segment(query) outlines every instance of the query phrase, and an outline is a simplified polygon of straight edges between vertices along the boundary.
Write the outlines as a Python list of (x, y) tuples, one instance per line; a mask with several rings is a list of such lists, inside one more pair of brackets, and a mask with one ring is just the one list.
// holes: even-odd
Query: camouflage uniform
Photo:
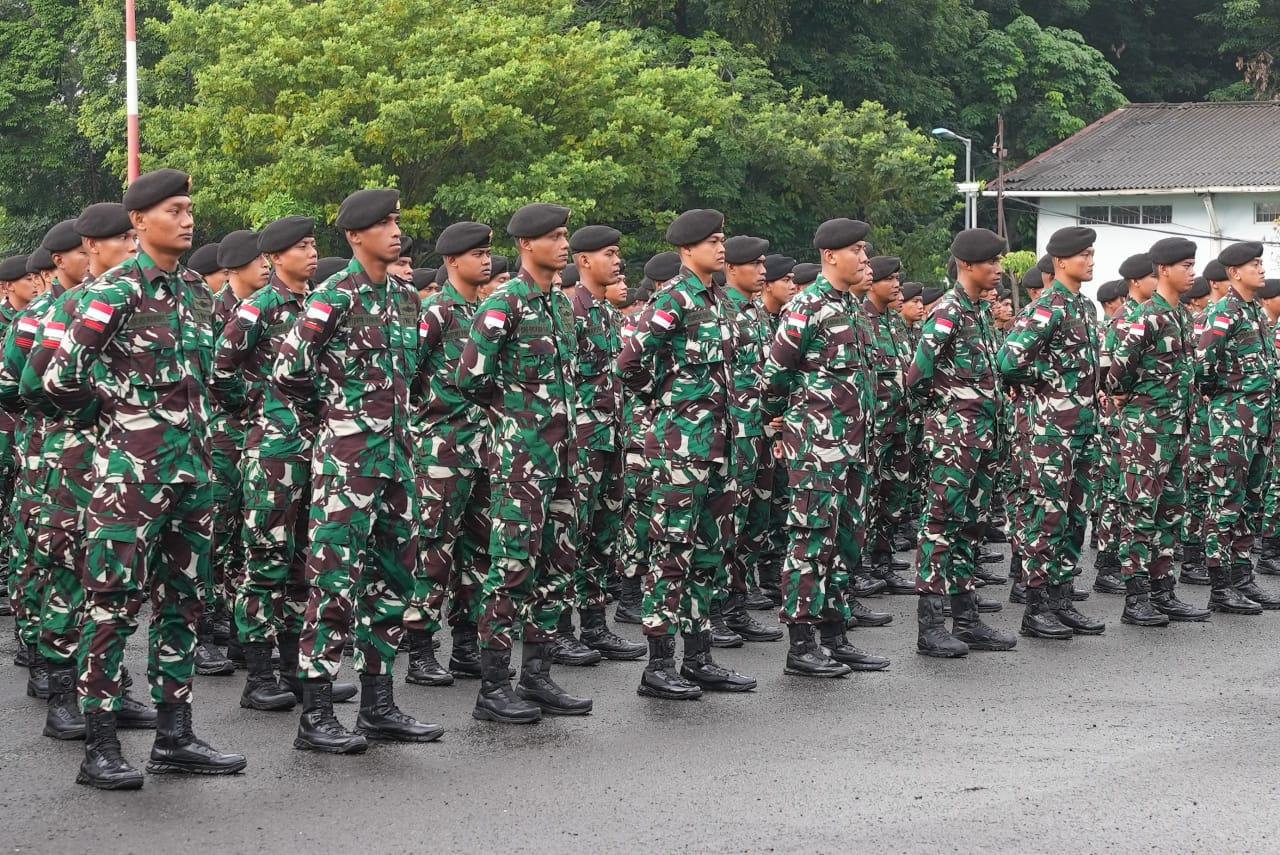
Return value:
[[(0, 410), (0, 578), (4, 579), (16, 611), (21, 612), (21, 568), (17, 568), (19, 576), (11, 578), (11, 553), (14, 525), (14, 518), (10, 510), (14, 500), (15, 484), (18, 472), (18, 453), (15, 447), (15, 435), (18, 420), (15, 414)], [(5, 335), (14, 321), (17, 311), (6, 298), (0, 304), (0, 336)]]
[[(210, 427), (211, 434), (213, 514), (213, 535), (210, 579), (202, 580), (206, 611), (220, 610), (235, 601), (237, 591), (244, 578), (244, 548), (240, 530), (243, 517), (241, 469), (240, 463), (245, 440), (246, 425), (240, 412), (233, 413), (217, 410)], [(214, 298), (214, 329), (220, 333), (237, 317), (237, 309), (241, 302), (228, 284)]]
[(905, 519), (910, 499), (911, 456), (908, 445), (909, 405), (904, 386), (904, 378), (909, 359), (904, 326), (900, 318), (887, 309), (882, 313), (867, 299), (862, 307), (872, 329), (872, 348), (870, 352), (875, 379), (875, 408), (874, 427), (870, 443), (870, 461), (874, 479), (868, 521), (868, 543), (872, 553), (893, 553), (893, 531)]
[[(622, 391), (622, 418), (621, 431), (625, 437), (625, 452), (623, 482), (623, 531), (619, 558), (623, 575), (629, 579), (648, 575), (651, 544), (649, 533), (652, 514), (652, 464), (644, 452), (646, 437), (651, 419), (649, 405), (624, 387)], [(635, 318), (627, 318), (623, 324), (620, 341), (624, 343), (635, 334)]]
[[(125, 643), (136, 627), (136, 617), (149, 589), (152, 613), (148, 674), (154, 703), (189, 704), (194, 667), (195, 625), (201, 614), (199, 579), (205, 578), (210, 557), (211, 517), (209, 426), (211, 414), (206, 388), (212, 372), (212, 300), (199, 275), (180, 266), (175, 272), (161, 271), (144, 251), (83, 288), (78, 308), (42, 380), (49, 401), (64, 411), (83, 413), (100, 403), (100, 437), (94, 455), (94, 486), (86, 517), (85, 606), (78, 689), (84, 713), (118, 710), (122, 693), (121, 670)], [(101, 364), (103, 375), (98, 383), (95, 366)]]
[[(1100, 494), (1098, 525), (1098, 551), (1103, 552), (1113, 552), (1116, 548), (1115, 538), (1117, 519), (1116, 495), (1121, 484), (1120, 467), (1121, 438), (1118, 411), (1108, 395), (1100, 411), (1100, 427), (1102, 432), (1100, 476), (1098, 490)], [(1099, 375), (1105, 379), (1113, 362), (1113, 355), (1121, 337), (1127, 333), (1133, 314), (1138, 307), (1136, 301), (1126, 298), (1126, 305), (1108, 322), (1099, 356)]]
[(340, 668), (343, 646), (354, 626), (356, 669), (364, 675), (390, 676), (402, 631), (401, 619), (414, 587), (418, 532), (410, 490), (414, 474), (408, 386), (416, 364), (420, 307), (418, 293), (394, 278), (375, 284), (354, 258), (343, 273), (334, 275), (309, 296), (305, 310), (285, 336), (272, 371), (274, 382), (300, 409), (320, 414), (311, 462), (312, 496), (308, 534), (310, 546), (305, 573), (310, 590), (300, 649), (298, 677), (305, 680), (333, 680)]
[[(1188, 508), (1208, 509), (1210, 505), (1209, 489), (1213, 452), (1210, 433), (1209, 404), (1202, 390), (1196, 387), (1192, 394), (1192, 406), (1188, 439), (1188, 452), (1185, 476), (1185, 500)], [(1185, 547), (1204, 549), (1208, 512), (1185, 514), (1181, 536)], [(1210, 310), (1208, 306), (1193, 317), (1192, 339), (1193, 345), (1200, 341), (1206, 329), (1206, 320)]]
[[(1280, 536), (1280, 440), (1274, 437), (1268, 445), (1269, 469), (1264, 498), (1264, 508), (1261, 531), (1265, 536), (1273, 538)], [(1277, 362), (1276, 385), (1280, 389), (1280, 324), (1271, 326), (1271, 335)], [(1280, 424), (1280, 394), (1273, 394), (1271, 419), (1273, 426)], [(1263, 560), (1269, 563), (1275, 560), (1275, 556), (1264, 555)]]
[[(771, 588), (765, 593), (775, 599), (780, 592), (781, 573), (788, 549), (788, 532), (786, 523), (790, 505), (787, 463), (774, 452), (778, 447), (777, 436), (772, 435), (768, 437), (760, 470), (768, 469), (767, 480), (770, 486), (768, 498), (768, 515), (758, 562), (759, 583), (764, 588)], [(772, 350), (772, 341), (776, 336), (787, 309), (784, 305), (776, 315), (764, 311), (768, 350)], [(766, 434), (771, 432), (766, 426)]]

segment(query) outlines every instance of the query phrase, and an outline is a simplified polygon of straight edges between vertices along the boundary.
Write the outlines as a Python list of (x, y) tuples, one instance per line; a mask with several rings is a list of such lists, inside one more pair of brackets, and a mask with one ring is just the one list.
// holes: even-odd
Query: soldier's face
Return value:
[(1000, 286), (1003, 274), (1001, 257), (996, 257), (978, 262), (961, 262), (961, 266), (967, 273), (971, 280), (983, 294), (984, 300), (989, 296), (985, 292), (992, 291)]
[(992, 306), (993, 318), (1000, 323), (1004, 323), (1010, 320), (1012, 316), (1012, 307), (1011, 302), (1004, 300), (997, 300)]
[(1034, 301), (1039, 299), (1043, 292), (1043, 288), (1036, 288), (1032, 289), (1028, 289), (1028, 295), (1030, 301)]
[(629, 290), (624, 276), (618, 276), (616, 281), (606, 286), (605, 293), (606, 300), (616, 308), (621, 308), (627, 301), (629, 294)]
[(478, 287), (489, 281), (492, 261), (492, 250), (488, 247), (480, 247), (456, 256), (450, 256), (445, 259), (450, 278), (455, 284), (459, 282), (468, 286)]
[(765, 292), (770, 299), (778, 303), (785, 303), (793, 297), (798, 289), (795, 283), (793, 274), (788, 274), (783, 278), (766, 283)]
[(347, 231), (347, 238), (353, 248), (359, 248), (389, 267), (401, 258), (401, 242), (400, 217), (399, 213), (394, 212), (373, 225), (360, 231)]
[(270, 277), (270, 265), (265, 255), (259, 254), (253, 261), (236, 269), (235, 274), (240, 285), (255, 291), (259, 290), (266, 285)]
[(314, 237), (307, 237), (282, 252), (272, 254), (271, 259), (274, 266), (292, 281), (309, 280), (316, 272), (318, 260), (318, 253)]
[(588, 273), (592, 281), (607, 287), (617, 282), (622, 275), (622, 260), (620, 254), (620, 248), (616, 246), (610, 246), (597, 251), (577, 253), (577, 261), (579, 270)]
[(1160, 280), (1168, 283), (1173, 289), (1176, 294), (1183, 294), (1193, 286), (1195, 277), (1195, 259), (1188, 259), (1177, 263), (1158, 266)]
[(1150, 275), (1137, 280), (1129, 280), (1129, 285), (1131, 293), (1140, 303), (1150, 299), (1154, 293), (1157, 285), (1157, 279), (1154, 273)]
[(533, 238), (523, 238), (519, 240), (523, 266), (554, 270), (563, 270), (569, 261), (568, 231), (566, 227), (560, 227), (539, 237)]
[(412, 258), (409, 256), (401, 256), (394, 262), (388, 265), (387, 269), (389, 274), (403, 280), (408, 281), (412, 279)]
[(832, 250), (828, 249), (822, 251), (824, 263), (833, 268), (841, 283), (850, 289), (857, 288), (870, 280), (870, 267), (868, 261), (866, 241), (861, 241), (850, 246)]
[(876, 301), (884, 305), (890, 305), (895, 301), (901, 299), (900, 274), (894, 274), (890, 277), (871, 283), (871, 294)]
[(191, 198), (184, 196), (173, 196), (145, 210), (132, 212), (131, 217), (139, 238), (143, 244), (161, 252), (180, 254), (190, 250), (192, 243), (195, 223)]
[(69, 286), (81, 283), (87, 277), (89, 268), (89, 255), (83, 244), (72, 250), (54, 254), (54, 261), (58, 268), (60, 281)]
[(30, 302), (38, 293), (37, 278), (35, 274), (27, 274), (12, 282), (9, 288), (9, 300), (15, 306), (21, 308)]
[(1055, 263), (1064, 274), (1078, 282), (1084, 282), (1091, 281), (1093, 277), (1095, 250), (1091, 247), (1083, 252), (1066, 258), (1056, 259)]
[(765, 283), (765, 265), (763, 254), (756, 260), (747, 264), (727, 265), (725, 271), (727, 283), (748, 297), (755, 297), (763, 291)]
[(909, 300), (904, 300), (902, 306), (899, 311), (904, 320), (911, 324), (917, 324), (924, 318), (924, 306), (922, 297), (918, 296)]
[(86, 239), (86, 243), (91, 259), (96, 259), (96, 268), (103, 271), (121, 264), (137, 255), (137, 233), (133, 229), (123, 234), (108, 238), (100, 238)]
[(1232, 285), (1239, 290), (1245, 290), (1255, 292), (1263, 287), (1265, 283), (1265, 270), (1262, 258), (1257, 258), (1244, 265), (1228, 268), (1228, 272)]
[(229, 279), (229, 273), (226, 269), (221, 269), (204, 277), (206, 283), (212, 293), (218, 293), (227, 283)]
[(724, 233), (714, 233), (702, 242), (681, 248), (680, 252), (684, 264), (696, 273), (704, 276), (724, 269)]

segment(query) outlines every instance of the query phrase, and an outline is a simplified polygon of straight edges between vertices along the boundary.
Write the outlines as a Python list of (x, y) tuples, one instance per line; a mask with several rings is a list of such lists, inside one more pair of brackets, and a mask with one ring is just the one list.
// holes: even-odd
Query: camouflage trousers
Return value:
[(650, 638), (677, 634), (692, 635), (710, 630), (710, 608), (714, 581), (723, 561), (726, 545), (732, 542), (736, 496), (732, 488), (728, 463), (681, 459), (660, 459), (652, 462), (652, 507), (650, 521), (651, 565), (643, 580), (642, 622), (644, 634)]
[(771, 444), (764, 436), (734, 438), (733, 489), (736, 499), (733, 529), (735, 536), (731, 543), (726, 544), (726, 557), (714, 581), (715, 589), (713, 593), (718, 599), (725, 599), (730, 592), (746, 593), (765, 548), (771, 516), (774, 470)]
[(916, 592), (920, 594), (952, 595), (975, 590), (973, 577), (977, 550), (985, 535), (987, 514), (996, 462), (996, 450), (954, 445), (928, 437), (929, 471), (924, 494), (924, 506), (918, 540)]
[(45, 480), (46, 502), (37, 516), (32, 539), (32, 557), (37, 575), (43, 579), (39, 639), (40, 651), (52, 664), (75, 665), (79, 647), (84, 613), (85, 593), (82, 581), (85, 571), (85, 531), (87, 511), (94, 493), (93, 473), (91, 469), (64, 469), (56, 467), (49, 470)]
[(1206, 540), (1206, 517), (1210, 500), (1209, 489), (1214, 452), (1210, 440), (1207, 418), (1197, 417), (1192, 423), (1185, 468), (1185, 507), (1202, 509), (1201, 513), (1184, 513), (1181, 537), (1185, 542), (1202, 543)]
[(1033, 589), (1070, 582), (1074, 577), (1083, 545), (1088, 516), (1086, 501), (1098, 459), (1099, 447), (1093, 435), (1073, 436), (1065, 438), (1023, 435), (1017, 453), (1022, 456), (1019, 471), (1025, 485), (1020, 495), (1022, 505), (1018, 512), (1024, 584)]
[(308, 534), (310, 546), (304, 575), (310, 589), (300, 645), (299, 678), (334, 680), (340, 667), (343, 649), (350, 634), (354, 634), (354, 668), (362, 674), (390, 675), (402, 633), (402, 620), (406, 605), (414, 590), (419, 532), (407, 486), (398, 480), (352, 475), (320, 475), (314, 475)]
[(153, 703), (189, 703), (194, 669), (195, 629), (202, 612), (199, 584), (209, 562), (212, 525), (210, 485), (105, 482), (96, 484), (86, 515), (85, 598), (84, 624), (78, 653), (80, 706), (84, 712), (113, 711), (120, 707), (121, 671), (126, 643), (137, 627), (137, 614), (149, 594), (152, 613), (149, 635), (148, 675)]
[[(1260, 533), (1270, 537), (1280, 536), (1280, 441), (1273, 439), (1268, 446), (1269, 470), (1264, 495), (1264, 507)], [(1280, 424), (1280, 416), (1273, 416), (1273, 424)]]
[(870, 492), (870, 502), (867, 516), (868, 524), (867, 544), (872, 552), (893, 552), (893, 534), (896, 527), (907, 517), (911, 495), (911, 460), (906, 433), (876, 434), (870, 445), (870, 462), (873, 480)]
[(1171, 577), (1175, 539), (1180, 535), (1185, 510), (1184, 470), (1187, 454), (1186, 437), (1182, 435), (1135, 434), (1126, 432), (1121, 437), (1120, 482), (1118, 486), (1116, 535), (1117, 551), (1124, 580), (1147, 576), (1156, 579)]
[(1218, 567), (1249, 562), (1256, 531), (1263, 513), (1264, 482), (1269, 470), (1267, 441), (1256, 435), (1240, 436), (1214, 436), (1211, 441), (1212, 453), (1207, 489), (1208, 503), (1204, 517), (1206, 567)]
[(0, 434), (0, 580), (11, 598), (15, 600), (19, 597), (17, 581), (11, 575), (11, 561), (12, 533), (14, 526), (14, 516), (10, 509), (13, 505), (17, 467), (14, 460), (11, 436)]
[(580, 496), (578, 500), (579, 518), (574, 537), (578, 559), (574, 575), (571, 602), (580, 609), (603, 609), (606, 604), (606, 577), (617, 572), (617, 546), (622, 526), (623, 456), (619, 451), (582, 448), (578, 450)]
[(36, 644), (39, 640), (41, 603), (43, 595), (44, 578), (38, 571), (32, 556), (32, 539), (35, 534), (40, 507), (31, 498), (21, 495), (14, 495), (10, 501), (9, 512), (4, 515), (10, 520), (9, 547), (10, 590), (15, 622), (19, 640), (25, 644)]
[(1113, 430), (1109, 429), (1100, 436), (1101, 458), (1097, 467), (1099, 474), (1097, 486), (1098, 500), (1098, 551), (1108, 551), (1115, 549), (1115, 535), (1117, 511), (1116, 497), (1120, 478), (1120, 444), (1118, 436)]
[(480, 596), (479, 644), (483, 649), (508, 650), (512, 648), (514, 629), (517, 623), (521, 624), (525, 643), (542, 643), (552, 640), (562, 611), (568, 606), (575, 557), (573, 536), (577, 521), (577, 489), (569, 477), (517, 482), (496, 482), (492, 484), (490, 557), (490, 569)]
[(446, 596), (450, 604), (448, 622), (452, 627), (462, 623), (477, 623), (479, 618), (478, 597), (490, 570), (489, 543), (492, 529), (489, 513), (491, 499), (488, 472), (478, 469), (425, 466), (416, 474), (420, 526), (419, 545), (420, 560), (414, 592), (403, 619), (406, 630), (436, 633), (441, 629)]
[(762, 462), (762, 470), (768, 469), (767, 481), (770, 487), (767, 503), (767, 520), (758, 564), (759, 568), (776, 569), (778, 580), (788, 551), (789, 541), (789, 532), (786, 524), (790, 506), (790, 492), (788, 484), (788, 469), (784, 462), (775, 456), (773, 442), (768, 445), (767, 460)]
[(851, 569), (860, 566), (862, 546), (865, 542), (865, 511), (868, 501), (869, 467), (865, 461), (835, 463), (797, 460), (788, 465), (788, 489), (791, 501), (786, 522), (789, 539), (789, 549), (782, 568), (780, 622), (788, 624), (814, 624), (826, 621), (847, 621), (850, 617), (846, 596)]
[(652, 515), (652, 465), (641, 451), (628, 451), (625, 456), (623, 479), (623, 523), (621, 545), (619, 556), (622, 574), (629, 578), (648, 574), (651, 552), (650, 528)]
[(305, 570), (312, 485), (310, 461), (305, 459), (262, 458), (254, 454), (243, 458), (242, 500), (244, 519), (240, 530), (245, 566), (245, 577), (234, 593), (233, 612), (237, 637), (244, 643), (272, 642), (280, 635), (301, 635), (309, 594)]
[(225, 447), (225, 443), (214, 442), (212, 452), (213, 537), (209, 577), (202, 580), (204, 600), (208, 608), (233, 602), (245, 575), (245, 545), (241, 532), (244, 517), (243, 490), (240, 468), (241, 455), (238, 449)]

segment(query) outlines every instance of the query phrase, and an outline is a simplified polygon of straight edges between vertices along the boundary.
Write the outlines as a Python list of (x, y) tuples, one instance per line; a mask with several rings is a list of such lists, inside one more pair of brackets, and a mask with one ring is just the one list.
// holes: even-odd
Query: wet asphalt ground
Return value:
[[(1276, 683), (1280, 612), (1145, 630), (1120, 624), (1122, 597), (1095, 594), (1079, 608), (1108, 620), (1106, 634), (1062, 643), (1021, 638), (1015, 651), (944, 662), (915, 655), (914, 596), (875, 597), (869, 603), (896, 616), (891, 626), (852, 632), (854, 644), (892, 657), (890, 670), (829, 681), (783, 676), (784, 641), (716, 652), (719, 660), (759, 679), (759, 690), (745, 695), (707, 695), (699, 702), (659, 702), (634, 693), (643, 661), (553, 670), (562, 686), (595, 699), (595, 714), (520, 727), (473, 721), (474, 680), (439, 689), (397, 685), (401, 708), (449, 727), (441, 742), (427, 745), (374, 744), (364, 756), (332, 757), (293, 750), (296, 713), (254, 713), (237, 705), (244, 676), (196, 679), (196, 732), (217, 746), (249, 756), (246, 773), (224, 779), (149, 775), (141, 792), (105, 794), (73, 783), (83, 747), (42, 737), (43, 704), (25, 696), (25, 672), (12, 666), (11, 618), (0, 618), (0, 851), (52, 853), (437, 853), (784, 852), (807, 853), (977, 852), (1280, 852), (1280, 687)], [(125, 756), (142, 768), (151, 742), (150, 732), (124, 731)], [(1015, 632), (1022, 607), (1007, 605), (987, 621)], [(145, 669), (141, 631), (131, 639), (128, 664), (139, 677)], [(1209, 589), (1183, 585), (1182, 598), (1203, 604)], [(338, 714), (350, 727), (357, 706), (344, 703)], [(984, 590), (1006, 600), (1007, 585)], [(637, 626), (619, 631), (639, 640)]]

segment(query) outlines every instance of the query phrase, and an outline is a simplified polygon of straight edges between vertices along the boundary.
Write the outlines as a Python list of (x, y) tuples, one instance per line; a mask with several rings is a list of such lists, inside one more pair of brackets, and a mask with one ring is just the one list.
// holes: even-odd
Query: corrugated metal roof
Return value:
[(1203, 187), (1280, 186), (1280, 101), (1266, 102), (1238, 102), (1133, 104), (1120, 108), (1004, 176), (1005, 192), (1129, 190), (1162, 190)]

